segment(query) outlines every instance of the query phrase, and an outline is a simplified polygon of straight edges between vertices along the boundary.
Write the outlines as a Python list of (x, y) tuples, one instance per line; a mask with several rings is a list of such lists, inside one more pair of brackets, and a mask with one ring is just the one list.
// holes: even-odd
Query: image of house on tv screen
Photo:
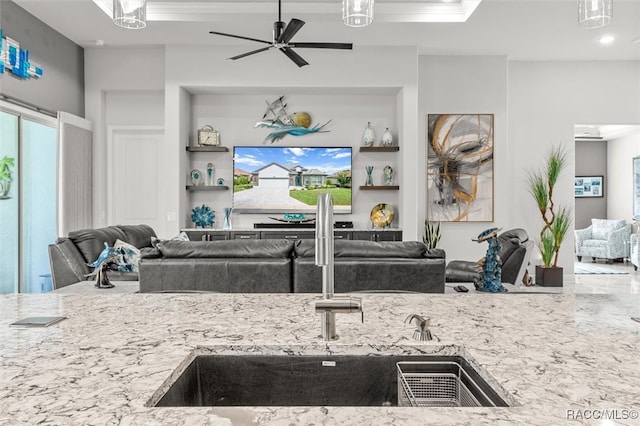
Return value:
[(235, 146), (234, 152), (233, 210), (238, 213), (315, 213), (318, 193), (330, 193), (333, 199), (334, 213), (351, 213), (352, 192), (351, 183), (352, 149), (348, 147), (245, 147)]

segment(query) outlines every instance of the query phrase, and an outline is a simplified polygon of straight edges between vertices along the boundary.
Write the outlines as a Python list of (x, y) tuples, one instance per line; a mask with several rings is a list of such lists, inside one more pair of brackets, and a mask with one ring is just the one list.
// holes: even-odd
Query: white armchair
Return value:
[(634, 266), (634, 270), (637, 271), (640, 266), (640, 234), (630, 234), (630, 258), (631, 262)]
[(575, 249), (578, 260), (581, 261), (583, 256), (591, 256), (594, 263), (597, 258), (606, 259), (607, 263), (611, 263), (615, 259), (629, 257), (630, 253), (629, 248), (629, 241), (631, 233), (631, 225), (624, 220), (592, 219), (592, 225), (585, 229), (575, 230)]

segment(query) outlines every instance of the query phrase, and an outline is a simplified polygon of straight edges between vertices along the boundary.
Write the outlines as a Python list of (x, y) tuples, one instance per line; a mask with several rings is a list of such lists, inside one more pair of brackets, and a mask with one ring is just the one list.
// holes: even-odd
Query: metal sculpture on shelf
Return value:
[(321, 125), (317, 124), (311, 128), (311, 119), (309, 114), (304, 112), (296, 113), (292, 116), (287, 113), (284, 101), (284, 96), (281, 96), (273, 102), (266, 101), (267, 105), (267, 109), (261, 120), (256, 123), (255, 127), (263, 127), (270, 128), (275, 130), (268, 134), (264, 141), (273, 143), (283, 138), (287, 135), (300, 136), (312, 133), (325, 132), (329, 130), (322, 130), (331, 120)]
[(495, 293), (507, 291), (501, 282), (501, 260), (498, 254), (501, 248), (501, 245), (497, 237), (500, 228), (490, 228), (479, 234), (473, 241), (481, 242), (488, 241), (488, 246), (486, 256), (481, 259), (477, 264), (478, 271), (482, 274), (479, 282), (474, 283), (476, 290)]

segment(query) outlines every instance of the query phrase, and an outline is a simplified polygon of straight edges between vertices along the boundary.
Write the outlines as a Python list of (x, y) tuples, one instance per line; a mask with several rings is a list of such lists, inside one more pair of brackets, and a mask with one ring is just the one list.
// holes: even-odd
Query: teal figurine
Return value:
[(474, 283), (476, 290), (479, 291), (498, 293), (507, 291), (501, 282), (501, 260), (498, 254), (501, 249), (501, 245), (497, 237), (500, 228), (490, 228), (479, 234), (473, 241), (482, 242), (487, 241), (488, 245), (486, 256), (479, 261), (477, 265), (478, 270), (481, 274), (480, 280)]

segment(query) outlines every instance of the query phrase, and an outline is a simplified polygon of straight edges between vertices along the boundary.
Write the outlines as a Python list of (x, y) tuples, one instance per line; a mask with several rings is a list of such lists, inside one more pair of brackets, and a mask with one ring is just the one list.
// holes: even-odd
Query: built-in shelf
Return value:
[(228, 152), (229, 148), (225, 146), (215, 146), (211, 145), (213, 146), (186, 146), (186, 151), (193, 152)]
[(186, 189), (190, 191), (224, 191), (229, 189), (229, 187), (225, 185), (217, 185), (213, 186), (201, 185), (194, 186), (196, 185), (188, 185), (187, 184)]
[(392, 185), (374, 186), (368, 185), (370, 186), (360, 186), (359, 189), (362, 190), (399, 190), (399, 185)]
[(399, 146), (376, 146), (368, 147), (362, 146), (359, 148), (360, 152), (395, 152), (399, 151)]

